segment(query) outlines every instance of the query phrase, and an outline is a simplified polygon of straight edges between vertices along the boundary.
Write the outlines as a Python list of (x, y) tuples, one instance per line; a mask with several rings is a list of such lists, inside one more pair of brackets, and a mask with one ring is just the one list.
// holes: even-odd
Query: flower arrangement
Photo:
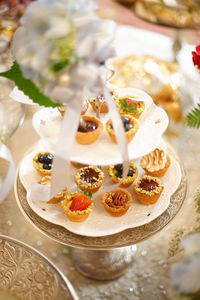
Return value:
[(113, 50), (110, 44), (113, 38), (115, 26), (112, 21), (103, 21), (97, 17), (95, 13), (96, 3), (94, 0), (40, 0), (31, 3), (27, 8), (21, 20), (21, 25), (17, 30), (14, 36), (12, 48), (15, 61), (11, 69), (0, 75), (13, 80), (20, 90), (31, 99), (41, 105), (46, 106), (56, 106), (60, 103), (65, 104), (73, 98), (80, 97), (80, 94), (85, 86), (89, 88), (94, 85), (99, 75), (99, 64), (113, 54)]
[[(195, 128), (199, 128), (200, 126), (200, 103), (198, 103), (196, 107), (189, 113), (188, 113), (186, 117), (187, 121), (187, 124), (191, 127)], [(192, 59), (194, 64), (199, 71), (200, 69), (200, 45), (198, 45), (195, 50), (196, 51), (192, 51)]]

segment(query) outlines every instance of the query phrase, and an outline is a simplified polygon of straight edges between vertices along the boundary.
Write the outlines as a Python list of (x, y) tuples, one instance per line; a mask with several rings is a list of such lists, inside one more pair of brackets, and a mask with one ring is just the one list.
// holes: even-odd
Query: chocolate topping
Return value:
[(125, 194), (118, 192), (113, 192), (115, 193), (111, 193), (111, 197), (110, 197), (106, 200), (106, 204), (111, 207), (116, 207), (123, 206), (125, 205), (127, 200), (127, 196)]
[(147, 191), (150, 192), (156, 189), (158, 186), (159, 185), (156, 181), (152, 180), (142, 179), (142, 180), (139, 185), (140, 189), (141, 187), (142, 189)]
[(98, 172), (91, 168), (88, 168), (84, 170), (85, 171), (81, 173), (80, 178), (83, 181), (87, 183), (92, 183), (90, 184), (97, 182), (99, 178), (99, 176)]
[(96, 130), (98, 126), (97, 125), (95, 122), (89, 121), (85, 121), (85, 119), (83, 124), (79, 124), (78, 131), (81, 132), (85, 133), (88, 132)]
[(115, 207), (124, 206), (127, 200), (127, 196), (125, 194), (118, 192), (113, 192), (115, 193), (111, 193), (111, 197), (108, 198), (106, 202), (107, 205), (111, 207)]

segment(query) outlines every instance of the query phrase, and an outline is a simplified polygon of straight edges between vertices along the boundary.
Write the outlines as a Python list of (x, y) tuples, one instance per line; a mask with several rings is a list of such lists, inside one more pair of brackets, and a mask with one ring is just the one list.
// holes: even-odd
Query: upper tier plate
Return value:
[[(162, 136), (168, 125), (168, 117), (164, 110), (156, 106), (153, 102), (152, 98), (143, 91), (136, 89), (121, 89), (115, 88), (119, 96), (124, 96), (126, 95), (133, 96), (137, 99), (145, 102), (145, 109), (139, 120), (140, 122), (140, 128), (133, 139), (128, 146), (129, 158), (131, 159), (135, 159), (144, 155), (154, 150), (160, 142)], [(121, 156), (117, 145), (112, 142), (105, 128), (105, 123), (109, 118), (109, 114), (101, 114), (101, 120), (104, 125), (104, 128), (99, 138), (95, 143), (88, 145), (81, 145), (75, 141), (72, 153), (70, 159), (84, 164), (99, 165), (103, 165), (116, 164), (122, 162)], [(62, 118), (57, 109), (45, 108), (36, 113), (33, 118), (33, 124), (34, 128), (41, 138), (43, 147), (55, 153), (55, 147), (57, 143), (57, 137), (61, 123)], [(85, 114), (95, 115), (91, 108)], [(66, 135), (70, 133), (70, 128), (66, 131)]]

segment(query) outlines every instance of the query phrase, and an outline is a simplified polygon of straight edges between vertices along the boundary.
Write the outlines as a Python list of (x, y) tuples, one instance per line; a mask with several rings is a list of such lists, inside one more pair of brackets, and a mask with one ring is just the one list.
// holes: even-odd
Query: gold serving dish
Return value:
[(32, 248), (18, 241), (6, 236), (0, 235), (0, 299), (15, 300), (63, 300), (79, 300), (73, 288), (70, 283), (57, 269), (47, 258)]
[(170, 62), (148, 55), (129, 55), (122, 58), (117, 58), (111, 61), (111, 65), (114, 70), (114, 74), (110, 81), (110, 83), (118, 87), (123, 88), (132, 87), (141, 89), (145, 91), (151, 95), (155, 103), (159, 105), (164, 107), (168, 114), (173, 120), (177, 122), (182, 120), (182, 114), (181, 99), (179, 90), (181, 83), (181, 77), (178, 66), (175, 62)]
[(196, 28), (196, 29), (200, 27), (200, 0), (138, 0), (135, 2), (134, 9), (136, 15), (150, 22), (171, 27), (176, 28)]

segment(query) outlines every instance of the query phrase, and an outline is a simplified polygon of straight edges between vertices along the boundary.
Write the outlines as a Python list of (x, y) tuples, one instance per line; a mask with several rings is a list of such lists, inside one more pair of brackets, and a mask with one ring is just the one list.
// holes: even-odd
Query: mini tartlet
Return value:
[(163, 184), (160, 179), (147, 175), (143, 175), (134, 185), (134, 191), (137, 198), (140, 202), (147, 205), (156, 203), (160, 196), (164, 188)]
[[(67, 107), (65, 106), (58, 106), (58, 109), (61, 115), (64, 117), (64, 115), (66, 111)], [(84, 102), (83, 107), (81, 113), (81, 115), (84, 115), (86, 112), (88, 108), (88, 102)]]
[[(51, 204), (55, 204), (60, 202), (65, 198), (67, 193), (67, 189), (64, 189), (55, 196), (48, 201), (47, 203)], [(51, 181), (51, 176), (46, 175), (48, 176), (43, 176), (39, 182), (37, 183), (44, 185), (50, 185)]]
[(167, 155), (165, 151), (157, 148), (154, 151), (144, 156), (143, 157), (140, 162), (141, 167), (142, 167), (147, 174), (152, 175), (150, 176), (160, 177), (164, 176), (170, 165), (171, 161), (169, 155)]
[(145, 108), (145, 105), (143, 101), (136, 100), (134, 97), (128, 96), (123, 96), (125, 97), (116, 98), (115, 100), (117, 105), (119, 109), (120, 114), (129, 114), (133, 116), (133, 117), (138, 119), (143, 112)]
[(107, 192), (102, 195), (101, 202), (105, 209), (111, 216), (118, 217), (124, 215), (132, 204), (132, 198), (131, 194), (127, 191), (123, 189), (116, 189), (110, 192)]
[(61, 202), (61, 206), (66, 214), (70, 221), (75, 222), (82, 222), (86, 220), (91, 212), (93, 207), (93, 203), (91, 199), (89, 197), (82, 193), (77, 192), (73, 192), (73, 193), (68, 194), (65, 199)]
[(75, 175), (75, 182), (81, 190), (94, 193), (95, 192), (100, 188), (104, 180), (104, 174), (100, 168), (92, 166), (88, 166), (80, 169), (79, 169)]
[(114, 183), (121, 183), (120, 186), (121, 187), (125, 188), (131, 185), (137, 177), (138, 175), (138, 170), (136, 166), (135, 166), (133, 162), (130, 162), (129, 166), (129, 170), (128, 175), (124, 178), (122, 178), (123, 166), (122, 164), (114, 165), (110, 165), (108, 168), (108, 173)]
[(102, 113), (107, 113), (108, 111), (108, 107), (106, 101), (105, 102), (104, 97), (99, 97), (95, 98), (90, 98), (89, 101), (94, 111), (97, 112), (98, 110), (98, 100), (99, 102), (99, 112)]
[(54, 155), (49, 152), (40, 152), (36, 154), (33, 159), (33, 165), (34, 167), (41, 176), (51, 175), (51, 171)]
[[(124, 127), (125, 134), (127, 142), (128, 143), (130, 143), (139, 128), (139, 121), (130, 115), (126, 115), (128, 114), (121, 116)], [(109, 133), (110, 137), (114, 143), (117, 143), (117, 141), (114, 129), (113, 130), (112, 121), (110, 120), (108, 120), (106, 124), (106, 128), (108, 133)]]
[(82, 122), (80, 122), (76, 135), (76, 140), (77, 138), (78, 143), (86, 145), (95, 142), (99, 136), (103, 126), (100, 120), (92, 116), (84, 116), (86, 115), (82, 116)]

